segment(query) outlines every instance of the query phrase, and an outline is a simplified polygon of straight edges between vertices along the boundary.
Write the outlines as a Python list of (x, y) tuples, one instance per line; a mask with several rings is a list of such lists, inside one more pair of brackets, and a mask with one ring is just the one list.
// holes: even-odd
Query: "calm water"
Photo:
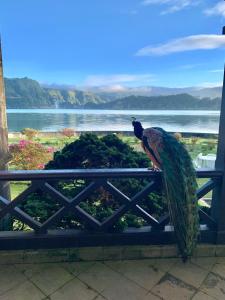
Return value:
[(57, 131), (65, 127), (73, 128), (79, 131), (126, 131), (132, 130), (131, 121), (131, 117), (134, 116), (143, 123), (144, 127), (157, 126), (162, 127), (166, 130), (176, 132), (191, 132), (214, 133), (218, 133), (219, 117), (219, 111), (185, 111), (151, 110), (141, 111), (104, 110), (91, 110), (69, 109), (8, 109), (7, 111), (9, 132), (19, 131), (27, 127), (37, 129), (41, 131)]

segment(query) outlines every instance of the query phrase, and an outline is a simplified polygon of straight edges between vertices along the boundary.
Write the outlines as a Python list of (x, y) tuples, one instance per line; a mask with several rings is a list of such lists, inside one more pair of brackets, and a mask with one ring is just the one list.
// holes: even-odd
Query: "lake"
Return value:
[(78, 131), (128, 131), (132, 130), (131, 121), (131, 117), (134, 116), (143, 123), (143, 127), (159, 126), (168, 131), (177, 132), (190, 132), (213, 133), (217, 133), (219, 124), (220, 111), (211, 111), (159, 110), (140, 110), (136, 111), (132, 110), (104, 110), (70, 109), (8, 109), (7, 112), (9, 132), (13, 132), (20, 131), (24, 128), (34, 128), (43, 131), (53, 132), (61, 130), (63, 128), (73, 128)]

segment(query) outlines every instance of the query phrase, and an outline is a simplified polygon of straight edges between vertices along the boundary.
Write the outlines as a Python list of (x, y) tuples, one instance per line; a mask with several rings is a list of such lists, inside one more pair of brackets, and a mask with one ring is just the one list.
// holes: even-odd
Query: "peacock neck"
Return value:
[(142, 140), (143, 132), (144, 129), (141, 127), (142, 128), (138, 127), (140, 128), (134, 128), (134, 133), (137, 138), (141, 140)]

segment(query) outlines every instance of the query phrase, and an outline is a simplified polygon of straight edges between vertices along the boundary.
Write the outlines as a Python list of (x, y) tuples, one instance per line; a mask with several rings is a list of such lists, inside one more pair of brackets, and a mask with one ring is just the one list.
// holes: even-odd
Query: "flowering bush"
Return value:
[(51, 160), (53, 155), (54, 149), (53, 147), (46, 147), (41, 144), (40, 143), (28, 140), (20, 140), (19, 143), (15, 144), (11, 144), (9, 147), (10, 154), (12, 155), (12, 159), (10, 163), (10, 165), (17, 169), (27, 170), (38, 169), (43, 169), (46, 163), (50, 160)]
[(75, 130), (72, 128), (65, 128), (61, 130), (60, 133), (64, 136), (70, 138), (74, 136), (75, 134)]

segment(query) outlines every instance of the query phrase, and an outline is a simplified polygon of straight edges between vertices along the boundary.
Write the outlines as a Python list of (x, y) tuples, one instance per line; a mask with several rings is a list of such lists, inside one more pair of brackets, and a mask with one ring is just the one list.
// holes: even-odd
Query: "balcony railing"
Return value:
[[(88, 246), (99, 246), (133, 244), (167, 244), (175, 242), (174, 237), (173, 228), (170, 223), (170, 219), (168, 213), (156, 218), (141, 206), (141, 201), (159, 186), (161, 178), (161, 172), (153, 172), (145, 169), (77, 169), (72, 170), (32, 171), (4, 171), (0, 172), (0, 181), (8, 182), (21, 181), (29, 182), (28, 187), (12, 201), (0, 196), (0, 221), (4, 218), (11, 218), (18, 221), (30, 230), (22, 230), (0, 231), (0, 249), (54, 248), (59, 247)], [(197, 190), (197, 199), (203, 198), (208, 192), (214, 190), (214, 194), (211, 209), (211, 213), (207, 214), (204, 210), (199, 209), (200, 221), (200, 242), (217, 243), (218, 229), (220, 232), (220, 241), (224, 231), (219, 229), (219, 219), (213, 217), (219, 201), (225, 201), (225, 199), (220, 199), (223, 172), (219, 170), (197, 170), (197, 178), (207, 178), (206, 183)], [(81, 204), (100, 189), (113, 196), (113, 199), (119, 203), (118, 207), (111, 215), (100, 221), (83, 209)], [(42, 222), (38, 218), (35, 218), (21, 208), (23, 204), (31, 194), (38, 191), (47, 194), (53, 202), (59, 203), (58, 209), (52, 215)], [(128, 211), (134, 215), (145, 220), (145, 226), (138, 228), (128, 228), (120, 232), (114, 232), (112, 229), (118, 221), (126, 215)], [(133, 195), (126, 195), (114, 184), (115, 180), (123, 180), (126, 179), (146, 180), (147, 184), (139, 191)], [(57, 187), (57, 183), (68, 180), (72, 181), (83, 180), (85, 184), (74, 197), (66, 197)], [(54, 228), (54, 225), (69, 214), (82, 226), (78, 229), (70, 229)], [(45, 200), (40, 197), (39, 201)]]

